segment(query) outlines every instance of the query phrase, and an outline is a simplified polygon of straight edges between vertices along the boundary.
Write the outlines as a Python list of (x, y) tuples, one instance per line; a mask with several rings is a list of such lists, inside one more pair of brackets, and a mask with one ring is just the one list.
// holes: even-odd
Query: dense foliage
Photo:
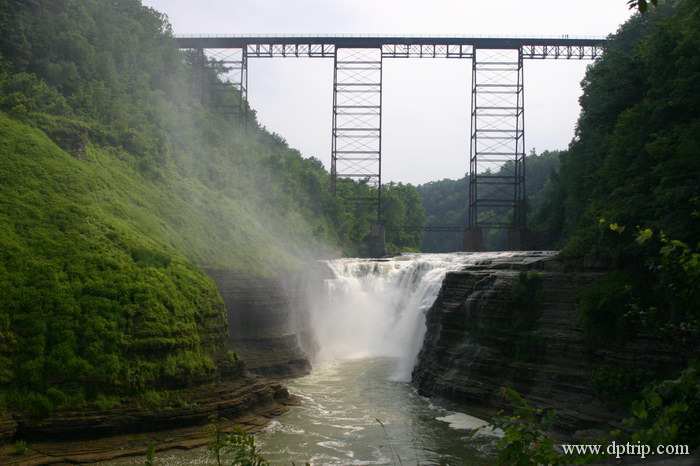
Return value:
[[(240, 107), (239, 93), (231, 86), (220, 86), (225, 67), (197, 53), (178, 51), (166, 17), (134, 0), (0, 0), (0, 337), (0, 408), (40, 415), (55, 409), (118, 403), (119, 396), (214, 381), (226, 327), (223, 304), (215, 286), (201, 269), (231, 269), (257, 274), (298, 266), (303, 259), (335, 250), (359, 253), (377, 212), (343, 200), (372, 189), (362, 183), (340, 182), (338, 197), (331, 196), (329, 176), (318, 159), (304, 159), (280, 137), (261, 128), (249, 108), (247, 129), (239, 125), (238, 115), (224, 109)], [(388, 213), (415, 210), (415, 190), (390, 187)], [(392, 248), (416, 247), (416, 239), (398, 237)]]
[[(611, 267), (612, 271), (584, 294), (581, 308), (583, 323), (591, 337), (613, 343), (634, 332), (635, 324), (628, 314), (630, 309), (655, 309), (657, 331), (661, 322), (689, 322), (693, 310), (700, 306), (697, 280), (688, 276), (689, 270), (680, 270), (680, 259), (668, 260), (669, 245), (685, 245), (690, 252), (698, 248), (700, 185), (700, 112), (698, 108), (700, 70), (700, 6), (694, 1), (668, 1), (646, 14), (635, 16), (613, 36), (604, 55), (588, 72), (583, 84), (582, 111), (574, 141), (561, 157), (561, 168), (549, 181), (546, 199), (535, 217), (536, 227), (553, 233), (568, 254), (582, 256)], [(638, 229), (648, 236), (650, 241), (635, 241), (631, 236)]]
[(421, 250), (424, 234), (423, 230), (402, 230), (391, 227), (421, 227), (425, 225), (426, 219), (420, 196), (416, 188), (410, 184), (396, 183), (391, 182), (385, 185), (382, 195), (382, 220), (387, 227), (386, 238), (389, 253), (395, 253), (403, 251), (417, 252)]
[(561, 245), (566, 241), (570, 252), (578, 254), (606, 254), (607, 246), (597, 227), (599, 217), (619, 224), (661, 229), (678, 240), (694, 243), (700, 230), (700, 219), (692, 214), (697, 208), (700, 195), (700, 125), (698, 84), (700, 80), (700, 40), (698, 3), (693, 1), (681, 2), (669, 1), (641, 16), (635, 16), (611, 38), (604, 56), (589, 69), (583, 83), (582, 113), (577, 126), (576, 137), (561, 158), (561, 168), (549, 184), (549, 196), (537, 214), (538, 229), (552, 232)]
[[(468, 226), (468, 209), (469, 179), (467, 175), (457, 180), (445, 179), (424, 184), (417, 187), (422, 200), (424, 210), (427, 217), (425, 225), (464, 227)], [(547, 183), (550, 175), (559, 165), (559, 151), (545, 151), (538, 155), (534, 150), (526, 156), (525, 165), (527, 206), (530, 211), (537, 209), (543, 200), (544, 188)], [(422, 250), (426, 252), (448, 252), (461, 250), (463, 238), (462, 232), (426, 232), (423, 243)], [(486, 232), (485, 241), (486, 248), (493, 250), (506, 249), (506, 231), (491, 230)], [(513, 173), (512, 169), (507, 165), (500, 169), (499, 173)], [(495, 215), (495, 212), (484, 211), (483, 215)], [(498, 219), (503, 222), (508, 219)]]
[(561, 166), (548, 182), (545, 199), (531, 222), (535, 229), (549, 234), (552, 247), (565, 246), (564, 253), (607, 267), (610, 271), (581, 295), (580, 318), (590, 349), (619, 348), (637, 337), (663, 342), (677, 357), (677, 366), (652, 367), (647, 363), (642, 377), (628, 367), (596, 367), (592, 374), (595, 383), (605, 388), (600, 394), (619, 405), (621, 400), (633, 414), (626, 426), (634, 431), (627, 438), (647, 444), (686, 444), (695, 449), (700, 443), (697, 432), (700, 386), (697, 375), (700, 310), (700, 126), (700, 4), (692, 0), (669, 0), (628, 21), (610, 39), (603, 56), (589, 69), (583, 82), (582, 109), (574, 140), (561, 156)]
[(210, 380), (220, 339), (212, 330), (225, 328), (222, 303), (212, 282), (158, 233), (159, 225), (148, 217), (148, 205), (139, 207), (132, 201), (140, 194), (163, 196), (157, 189), (126, 194), (123, 190), (139, 186), (132, 182), (136, 174), (112, 165), (111, 155), (99, 150), (90, 151), (91, 164), (72, 158), (53, 144), (43, 133), (2, 116), (0, 120), (0, 147), (4, 158), (0, 171), (3, 189), (0, 198), (0, 248), (2, 256), (0, 263), (0, 385), (7, 388), (0, 397), (0, 403), (40, 415), (53, 408), (77, 405), (102, 393), (129, 393), (154, 387), (155, 382), (169, 385)]

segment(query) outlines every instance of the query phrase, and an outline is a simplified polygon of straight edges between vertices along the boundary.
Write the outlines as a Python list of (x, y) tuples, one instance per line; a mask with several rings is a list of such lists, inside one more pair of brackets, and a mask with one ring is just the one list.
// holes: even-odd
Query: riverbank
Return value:
[(181, 391), (182, 406), (168, 406), (150, 409), (139, 399), (126, 400), (119, 406), (110, 410), (70, 412), (58, 413), (42, 420), (17, 419), (17, 437), (27, 442), (27, 449), (23, 455), (17, 456), (13, 445), (0, 446), (0, 464), (15, 465), (36, 465), (92, 463), (130, 456), (144, 456), (148, 446), (152, 444), (160, 451), (175, 449), (190, 449), (206, 445), (210, 438), (206, 428), (215, 414), (221, 418), (221, 427), (225, 432), (238, 425), (250, 432), (257, 432), (273, 418), (287, 412), (288, 406), (299, 404), (298, 399), (289, 393), (280, 383), (260, 378), (245, 372), (241, 377), (228, 381)]

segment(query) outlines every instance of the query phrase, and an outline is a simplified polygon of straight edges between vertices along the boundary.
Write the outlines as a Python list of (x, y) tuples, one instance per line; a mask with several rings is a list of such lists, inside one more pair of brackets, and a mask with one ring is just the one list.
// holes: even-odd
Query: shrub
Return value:
[(472, 431), (471, 436), (475, 435), (482, 429), (489, 428), (495, 431), (499, 429), (504, 432), (498, 443), (498, 464), (523, 466), (575, 464), (581, 464), (582, 458), (571, 455), (566, 456), (558, 454), (553, 438), (547, 434), (552, 426), (555, 416), (555, 410), (549, 410), (545, 412), (541, 408), (536, 408), (527, 403), (517, 391), (509, 387), (503, 387), (499, 393), (508, 403), (514, 406), (513, 412), (509, 416), (502, 411), (492, 419), (489, 425)]
[(587, 341), (592, 346), (614, 346), (625, 339), (635, 331), (634, 321), (626, 316), (633, 301), (633, 291), (634, 287), (630, 284), (631, 280), (636, 274), (634, 270), (624, 269), (608, 272), (599, 280), (586, 287), (581, 294), (578, 308), (579, 312), (579, 319)]
[(163, 252), (142, 248), (134, 248), (131, 253), (133, 260), (143, 267), (152, 267), (163, 268), (168, 266), (171, 261), (171, 257)]
[(25, 441), (21, 440), (17, 440), (14, 445), (14, 447), (13, 454), (19, 456), (24, 455), (26, 452), (27, 448), (27, 444)]

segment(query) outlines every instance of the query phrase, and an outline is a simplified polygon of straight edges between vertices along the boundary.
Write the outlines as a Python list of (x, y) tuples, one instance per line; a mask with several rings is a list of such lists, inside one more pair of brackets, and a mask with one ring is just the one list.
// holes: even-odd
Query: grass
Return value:
[(87, 161), (75, 159), (56, 146), (45, 134), (0, 113), (0, 295), (4, 296), (0, 317), (0, 359), (3, 363), (0, 410), (12, 408), (38, 417), (57, 409), (78, 408), (90, 401), (107, 406), (120, 396), (159, 388), (163, 384), (209, 382), (214, 376), (214, 356), (223, 342), (226, 320), (223, 303), (212, 280), (200, 269), (200, 265), (264, 274), (269, 267), (288, 266), (295, 261), (246, 210), (240, 201), (216, 193), (194, 180), (175, 174), (155, 183), (134, 170), (129, 155), (115, 156), (115, 150), (90, 145)]

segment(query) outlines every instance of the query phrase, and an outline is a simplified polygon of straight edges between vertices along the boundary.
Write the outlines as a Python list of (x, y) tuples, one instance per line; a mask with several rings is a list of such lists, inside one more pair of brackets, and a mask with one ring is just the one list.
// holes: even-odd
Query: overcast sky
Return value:
[[(624, 0), (461, 0), (400, 0), (143, 0), (143, 4), (167, 14), (176, 34), (337, 34), (348, 33), (375, 34), (536, 36), (551, 37), (605, 36), (615, 31), (631, 14)], [(468, 171), (471, 74), (471, 60), (419, 59), (385, 59), (383, 74), (383, 111), (382, 158), (383, 180), (417, 184), (447, 178), (458, 179)], [(249, 60), (249, 101), (262, 125), (279, 134), (304, 155), (318, 157), (328, 167), (330, 162), (333, 66), (332, 59), (261, 58)], [(524, 63), (526, 150), (534, 148), (539, 153), (544, 150), (565, 149), (572, 137), (579, 110), (580, 82), (590, 61), (529, 60)]]

